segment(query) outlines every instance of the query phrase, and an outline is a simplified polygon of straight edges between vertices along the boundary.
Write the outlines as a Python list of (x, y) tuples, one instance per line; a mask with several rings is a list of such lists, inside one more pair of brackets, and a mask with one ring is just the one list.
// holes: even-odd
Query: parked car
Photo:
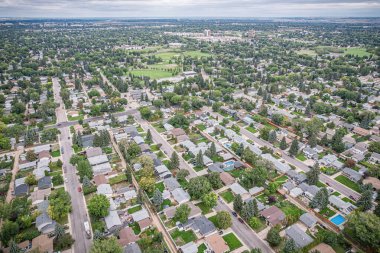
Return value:
[(81, 193), (82, 189), (79, 185), (78, 190), (79, 193), (80, 191)]
[(243, 219), (239, 217), (238, 219), (239, 221), (240, 222), (244, 224), (244, 220)]
[(236, 212), (232, 212), (232, 215), (236, 217), (237, 217), (237, 213)]

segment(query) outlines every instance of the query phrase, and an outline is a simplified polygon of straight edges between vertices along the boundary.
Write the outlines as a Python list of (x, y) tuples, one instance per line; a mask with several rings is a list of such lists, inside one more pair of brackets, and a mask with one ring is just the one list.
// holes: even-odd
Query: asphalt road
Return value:
[(264, 241), (250, 228), (247, 225), (240, 222), (237, 217), (233, 216), (231, 213), (232, 211), (225, 203), (218, 199), (218, 203), (217, 206), (213, 208), (217, 211), (226, 211), (231, 214), (232, 219), (232, 224), (231, 228), (244, 243), (246, 245), (251, 249), (255, 248), (259, 248), (261, 249), (263, 253), (270, 253), (274, 252), (268, 244)]
[[(72, 203), (72, 210), (70, 214), (70, 221), (72, 236), (74, 238), (75, 242), (73, 246), (73, 251), (76, 253), (84, 253), (89, 252), (91, 244), (91, 240), (87, 239), (84, 225), (84, 221), (88, 220), (88, 216), (85, 201), (82, 192), (78, 192), (78, 187), (80, 183), (76, 174), (76, 168), (70, 164), (70, 158), (73, 153), (71, 140), (69, 126), (65, 126), (60, 128), (61, 133), (59, 137), (61, 148), (61, 152), (64, 171), (64, 177), (68, 180), (65, 184), (66, 191), (70, 194)], [(67, 122), (67, 118), (63, 104), (62, 99), (59, 94), (60, 92), (60, 86), (57, 78), (53, 78), (53, 83), (54, 97), (56, 102), (60, 103), (60, 106), (56, 110), (57, 122)]]

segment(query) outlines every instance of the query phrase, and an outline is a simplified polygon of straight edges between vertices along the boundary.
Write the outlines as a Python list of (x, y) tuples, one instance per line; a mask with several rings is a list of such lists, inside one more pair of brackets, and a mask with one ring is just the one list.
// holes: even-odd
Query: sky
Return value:
[(0, 0), (0, 17), (63, 18), (68, 18), (73, 17), (77, 18), (102, 17), (120, 17), (127, 18), (160, 17), (164, 18), (169, 17), (233, 17), (251, 18), (260, 17), (380, 17), (380, 0), (102, 0)]

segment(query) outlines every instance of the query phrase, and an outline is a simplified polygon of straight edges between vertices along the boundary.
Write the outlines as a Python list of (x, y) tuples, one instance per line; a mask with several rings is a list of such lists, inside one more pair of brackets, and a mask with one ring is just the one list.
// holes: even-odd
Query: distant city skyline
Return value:
[(240, 17), (244, 18), (265, 17), (380, 17), (380, 0), (267, 0), (156, 0), (118, 0), (114, 1), (110, 0), (103, 1), (95, 0), (0, 0), (0, 16), (2, 17), (59, 18), (72, 18), (76, 17), (80, 18), (97, 17), (158, 17), (162, 18), (173, 17)]

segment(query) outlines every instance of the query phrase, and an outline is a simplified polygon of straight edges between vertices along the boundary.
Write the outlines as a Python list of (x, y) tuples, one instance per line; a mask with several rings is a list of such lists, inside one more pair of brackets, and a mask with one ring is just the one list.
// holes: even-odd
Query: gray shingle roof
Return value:
[(298, 248), (302, 248), (308, 245), (313, 242), (313, 239), (301, 229), (298, 225), (294, 224), (286, 229), (285, 231), (287, 236), (295, 241), (295, 243)]

